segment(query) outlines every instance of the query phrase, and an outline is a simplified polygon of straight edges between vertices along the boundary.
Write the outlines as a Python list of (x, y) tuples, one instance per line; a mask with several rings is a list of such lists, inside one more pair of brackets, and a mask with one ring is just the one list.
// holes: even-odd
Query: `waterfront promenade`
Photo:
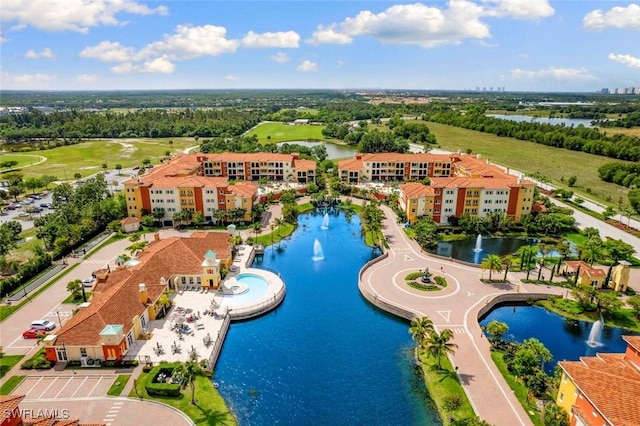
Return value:
[[(407, 238), (400, 224), (393, 220), (395, 216), (388, 207), (382, 207), (385, 213), (383, 231), (391, 248), (383, 256), (371, 262), (361, 270), (359, 284), (361, 292), (370, 301), (385, 310), (408, 319), (425, 316), (431, 318), (438, 331), (448, 328), (454, 331), (454, 342), (459, 346), (451, 358), (453, 365), (458, 367), (459, 378), (477, 414), (492, 425), (500, 426), (531, 425), (531, 421), (490, 357), (490, 346), (477, 321), (479, 313), (490, 307), (494, 302), (505, 298), (526, 300), (530, 298), (540, 298), (547, 294), (565, 295), (566, 289), (542, 285), (520, 284), (520, 273), (508, 273), (509, 284), (486, 284), (480, 281), (483, 272), (480, 268), (464, 265), (425, 254), (416, 242)], [(447, 279), (449, 285), (440, 292), (424, 292), (411, 288), (404, 283), (404, 277), (409, 273), (428, 268), (435, 275), (441, 275)]]

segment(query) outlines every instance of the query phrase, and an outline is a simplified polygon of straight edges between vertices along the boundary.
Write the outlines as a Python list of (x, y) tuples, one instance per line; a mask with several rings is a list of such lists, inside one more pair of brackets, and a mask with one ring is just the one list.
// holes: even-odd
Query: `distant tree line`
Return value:
[(636, 111), (628, 114), (615, 120), (610, 120), (606, 119), (598, 120), (595, 124), (601, 127), (621, 127), (625, 128), (640, 127), (640, 111)]
[(569, 127), (562, 125), (553, 125), (540, 123), (518, 122), (485, 116), (483, 111), (470, 109), (463, 112), (450, 110), (441, 112), (424, 114), (423, 118), (428, 121), (494, 134), (501, 137), (510, 137), (550, 146), (578, 151), (625, 160), (640, 161), (640, 138), (632, 136), (618, 134), (610, 136), (601, 133), (595, 128), (587, 128), (583, 126)]
[(211, 153), (234, 152), (240, 153), (267, 152), (285, 154), (298, 153), (303, 158), (320, 161), (325, 160), (328, 156), (325, 145), (318, 145), (311, 147), (301, 145), (293, 143), (286, 143), (278, 144), (272, 143), (262, 144), (258, 142), (257, 136), (254, 134), (249, 136), (243, 136), (227, 138), (221, 138), (205, 139), (201, 144), (200, 151), (206, 153)]
[(76, 140), (92, 138), (124, 138), (147, 137), (151, 138), (168, 137), (229, 137), (241, 134), (261, 121), (261, 113), (254, 111), (241, 111), (233, 109), (203, 110), (182, 109), (173, 111), (154, 109), (147, 109), (130, 112), (92, 112), (76, 110), (56, 111), (49, 114), (36, 110), (24, 113), (12, 114), (0, 116), (0, 136), (10, 143), (14, 143), (63, 139)]

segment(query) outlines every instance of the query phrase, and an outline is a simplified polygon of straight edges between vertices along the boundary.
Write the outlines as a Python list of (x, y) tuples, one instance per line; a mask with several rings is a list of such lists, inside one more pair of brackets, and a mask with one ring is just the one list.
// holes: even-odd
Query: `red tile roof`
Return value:
[(410, 199), (419, 197), (435, 195), (435, 187), (425, 185), (421, 183), (415, 182), (410, 182), (399, 186), (402, 192)]
[[(576, 386), (580, 390), (593, 406), (606, 419), (612, 424), (618, 426), (637, 426), (640, 413), (640, 370), (629, 362), (623, 354), (599, 354), (595, 357), (584, 357), (579, 361), (564, 361), (559, 364)], [(582, 418), (587, 422), (592, 418), (589, 414)]]
[(565, 261), (565, 264), (574, 271), (580, 268), (579, 272), (580, 276), (585, 276), (594, 278), (597, 277), (605, 277), (606, 275), (605, 271), (599, 268), (595, 268), (588, 264), (583, 261)]
[(622, 336), (625, 341), (634, 348), (639, 351), (640, 351), (640, 336), (632, 336), (628, 335), (630, 336)]
[(135, 217), (128, 217), (126, 218), (121, 220), (120, 223), (121, 225), (136, 224), (140, 223), (140, 219), (139, 219)]
[(186, 238), (174, 237), (152, 242), (139, 256), (140, 264), (111, 272), (105, 282), (96, 284), (90, 306), (81, 310), (69, 319), (57, 334), (55, 345), (80, 346), (84, 345), (91, 346), (99, 345), (101, 341), (99, 333), (107, 324), (123, 324), (123, 334), (128, 333), (132, 326), (134, 317), (144, 313), (145, 305), (139, 301), (139, 284), (144, 282), (151, 303), (159, 298), (166, 286), (159, 283), (162, 278), (168, 279), (175, 275), (200, 275), (205, 252), (209, 250), (215, 251), (218, 259), (229, 259), (231, 255), (229, 244), (229, 234), (225, 232), (197, 232)]
[(9, 418), (14, 409), (18, 407), (19, 403), (25, 398), (25, 395), (0, 395), (0, 415), (2, 420)]

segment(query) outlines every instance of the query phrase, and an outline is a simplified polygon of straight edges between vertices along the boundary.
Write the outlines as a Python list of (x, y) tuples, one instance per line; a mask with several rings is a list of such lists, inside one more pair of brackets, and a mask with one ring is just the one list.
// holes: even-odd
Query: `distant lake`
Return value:
[(347, 158), (354, 157), (357, 151), (354, 147), (323, 142), (309, 141), (289, 141), (276, 144), (280, 146), (286, 143), (291, 144), (299, 145), (311, 148), (311, 147), (319, 145), (325, 145), (329, 159), (333, 160), (334, 159)]
[(486, 114), (486, 116), (491, 117), (508, 120), (519, 122), (531, 122), (536, 123), (556, 125), (563, 124), (568, 127), (572, 126), (577, 127), (578, 125), (582, 125), (589, 128), (593, 127), (590, 119), (581, 119), (559, 118), (548, 118), (519, 115)]

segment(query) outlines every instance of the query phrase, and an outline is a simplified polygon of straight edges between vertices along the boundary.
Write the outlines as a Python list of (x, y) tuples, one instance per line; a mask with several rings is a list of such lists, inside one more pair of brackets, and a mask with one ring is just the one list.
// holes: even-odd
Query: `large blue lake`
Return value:
[[(357, 287), (358, 272), (365, 263), (373, 258), (372, 250), (362, 243), (359, 218), (355, 215), (349, 220), (342, 214), (330, 216), (329, 230), (321, 230), (322, 215), (303, 215), (299, 217), (299, 228), (290, 239), (282, 244), (282, 249), (268, 248), (263, 260), (254, 262), (254, 267), (267, 267), (281, 272), (287, 286), (286, 298), (275, 311), (256, 319), (232, 324), (216, 367), (215, 379), (220, 385), (219, 390), (238, 418), (241, 425), (436, 425), (441, 424), (420, 376), (416, 374), (412, 357), (413, 344), (408, 331), (408, 324), (375, 308), (362, 298)], [(325, 260), (313, 261), (315, 238), (320, 242)]]
[(532, 337), (537, 338), (550, 350), (554, 358), (552, 362), (546, 363), (545, 368), (548, 374), (552, 374), (554, 367), (558, 361), (567, 360), (577, 361), (581, 356), (593, 356), (598, 352), (625, 352), (626, 344), (622, 339), (622, 335), (635, 335), (639, 334), (617, 328), (603, 327), (601, 339), (602, 346), (592, 347), (586, 344), (588, 339), (593, 323), (568, 319), (538, 306), (504, 306), (493, 310), (479, 323), (485, 326), (494, 319), (508, 324), (509, 330), (504, 339), (520, 342)]

